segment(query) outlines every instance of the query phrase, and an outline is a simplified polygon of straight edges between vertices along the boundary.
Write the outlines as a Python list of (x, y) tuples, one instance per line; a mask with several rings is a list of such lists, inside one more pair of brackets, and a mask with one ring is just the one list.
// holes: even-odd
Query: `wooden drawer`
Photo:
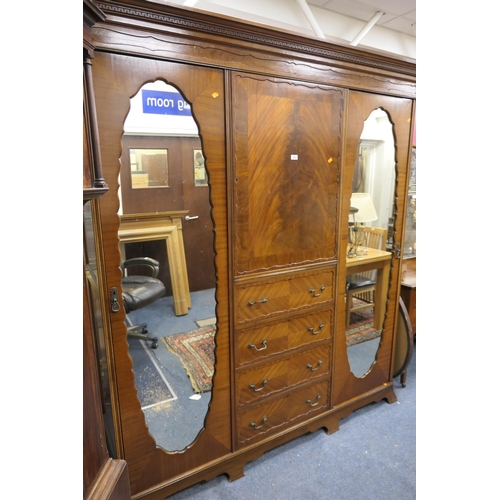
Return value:
[(237, 432), (239, 445), (250, 444), (264, 439), (302, 421), (306, 420), (315, 414), (325, 410), (329, 405), (329, 381), (326, 379), (287, 393), (280, 397), (271, 399), (256, 405), (252, 405), (242, 409), (237, 414)]
[(324, 375), (330, 371), (331, 345), (324, 345), (297, 354), (291, 355), (269, 363), (261, 364), (257, 367), (238, 370), (236, 376), (236, 381), (238, 404), (243, 405), (253, 402), (263, 397), (283, 390)]
[(239, 325), (260, 318), (268, 318), (292, 310), (328, 302), (333, 299), (333, 288), (334, 270), (308, 274), (304, 276), (292, 276), (277, 278), (256, 284), (236, 286), (236, 320)]
[(333, 309), (327, 309), (284, 321), (266, 324), (262, 326), (237, 332), (237, 344), (236, 361), (239, 366), (272, 357), (285, 352), (285, 351), (329, 338), (331, 334), (333, 315)]

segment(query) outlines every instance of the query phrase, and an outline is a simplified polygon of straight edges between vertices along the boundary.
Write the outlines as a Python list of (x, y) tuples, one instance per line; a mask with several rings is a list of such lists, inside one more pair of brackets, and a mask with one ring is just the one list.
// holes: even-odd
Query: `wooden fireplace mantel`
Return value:
[(187, 314), (191, 304), (182, 230), (182, 218), (188, 214), (188, 210), (161, 212), (139, 214), (126, 214), (120, 216), (120, 227), (118, 233), (120, 244), (120, 249), (123, 260), (126, 258), (125, 243), (159, 240), (166, 240), (166, 251), (169, 264), (172, 286), (175, 313), (177, 316)]

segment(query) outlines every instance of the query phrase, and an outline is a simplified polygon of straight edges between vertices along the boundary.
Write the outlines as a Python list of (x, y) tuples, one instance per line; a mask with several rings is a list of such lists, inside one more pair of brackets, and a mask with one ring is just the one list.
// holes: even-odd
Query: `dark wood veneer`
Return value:
[(119, 2), (94, 2), (109, 15), (117, 14), (121, 19), (116, 23), (123, 23), (122, 17), (149, 22), (169, 28), (189, 29), (190, 37), (195, 33), (215, 35), (222, 37), (226, 46), (232, 41), (247, 42), (263, 47), (271, 47), (295, 51), (308, 56), (320, 56), (334, 61), (338, 64), (344, 62), (355, 64), (364, 68), (371, 67), (415, 77), (416, 73), (414, 62), (402, 57), (391, 57), (373, 50), (361, 50), (348, 46), (342, 46), (311, 39), (283, 30), (278, 33), (272, 29), (254, 23), (242, 22), (226, 16), (213, 17), (193, 9), (187, 11), (174, 6), (169, 6), (159, 11), (154, 5), (134, 0), (123, 0)]
[[(101, 383), (93, 318), (96, 313), (92, 308), (84, 260), (83, 265), (83, 432), (83, 497), (87, 500), (126, 500), (131, 498), (127, 464), (124, 460), (111, 459), (108, 450), (102, 408)], [(104, 20), (104, 14), (89, 1), (84, 0), (83, 5), (83, 161), (83, 204), (87, 203), (105, 194), (108, 188), (102, 177), (100, 165), (100, 150), (94, 102), (91, 61), (94, 53), (90, 28), (98, 20)]]
[[(230, 420), (229, 371), (229, 351), (227, 252), (227, 218), (223, 72), (219, 70), (96, 52), (94, 67), (94, 78), (101, 139), (104, 173), (109, 185), (109, 193), (100, 199), (106, 269), (107, 289), (113, 286), (121, 288), (120, 258), (117, 245), (117, 233), (119, 222), (117, 213), (118, 174), (120, 169), (121, 141), (123, 124), (129, 108), (129, 99), (147, 82), (160, 77), (182, 90), (196, 114), (205, 145), (206, 165), (210, 173), (212, 214), (216, 230), (215, 245), (217, 274), (217, 369), (214, 378), (214, 390), (204, 429), (193, 445), (183, 452), (169, 454), (158, 448), (148, 431), (135, 389), (131, 359), (128, 354), (123, 308), (117, 314), (106, 311), (113, 333), (113, 354), (116, 373), (115, 383), (120, 404), (117, 410), (117, 418), (120, 423), (122, 440), (119, 447), (120, 454), (128, 461), (132, 491), (134, 495), (166, 480), (215, 460), (231, 452), (230, 429), (227, 424)], [(113, 74), (109, 73), (109, 67), (113, 67)]]
[(343, 93), (339, 89), (308, 85), (292, 81), (274, 79), (245, 74), (234, 73), (232, 82), (234, 195), (235, 217), (235, 275), (298, 265), (308, 263), (336, 259), (336, 237), (331, 228), (336, 227), (339, 172), (340, 138)]
[(296, 79), (382, 93), (411, 97), (415, 95), (416, 70), (414, 61), (374, 52), (369, 52), (353, 47), (336, 45), (286, 32), (279, 32), (254, 24), (244, 24), (229, 18), (211, 16), (194, 10), (190, 11), (170, 6), (160, 6), (138, 0), (97, 2), (107, 15), (106, 23), (102, 23), (93, 29), (93, 37), (101, 50), (133, 54), (160, 59), (176, 59), (181, 61)]

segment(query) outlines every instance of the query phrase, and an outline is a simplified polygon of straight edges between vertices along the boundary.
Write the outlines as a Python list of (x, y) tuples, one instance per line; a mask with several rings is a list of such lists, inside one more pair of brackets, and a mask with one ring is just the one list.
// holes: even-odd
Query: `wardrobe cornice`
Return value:
[(311, 81), (412, 98), (416, 97), (416, 60), (373, 50), (367, 50), (322, 40), (310, 38), (289, 31), (277, 30), (257, 24), (244, 22), (227, 17), (209, 14), (193, 9), (182, 9), (171, 5), (157, 4), (140, 0), (110, 0), (94, 2), (106, 15), (106, 21), (96, 25), (94, 36), (98, 49), (115, 52), (136, 52), (146, 56), (169, 59), (181, 59), (188, 62), (237, 70), (244, 70), (288, 77), (304, 79), (304, 74)]

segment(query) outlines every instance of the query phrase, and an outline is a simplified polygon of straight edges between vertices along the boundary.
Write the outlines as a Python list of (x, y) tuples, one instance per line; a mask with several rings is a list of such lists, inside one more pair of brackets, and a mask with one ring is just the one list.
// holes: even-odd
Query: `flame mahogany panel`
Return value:
[(343, 102), (343, 90), (293, 81), (235, 73), (232, 79), (232, 99), (235, 227), (235, 275), (282, 268), (301, 264), (336, 260), (336, 228), (340, 145)]

